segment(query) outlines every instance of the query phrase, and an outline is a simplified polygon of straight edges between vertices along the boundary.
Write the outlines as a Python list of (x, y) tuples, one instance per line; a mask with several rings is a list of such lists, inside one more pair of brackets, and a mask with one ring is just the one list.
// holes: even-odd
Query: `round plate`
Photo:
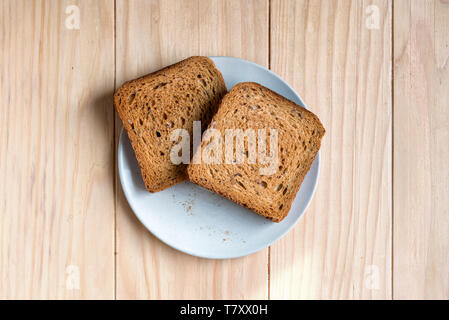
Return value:
[[(258, 251), (265, 248), (284, 235), (294, 226), (308, 206), (314, 193), (318, 179), (320, 158), (318, 154), (304, 180), (287, 217), (281, 223), (274, 223), (231, 201), (189, 182), (183, 182), (163, 191), (152, 194), (146, 191), (134, 153), (126, 133), (122, 129), (118, 149), (118, 168), (121, 182), (124, 193), (133, 211), (146, 228), (158, 238), (170, 246), (188, 254), (200, 257), (218, 259), (241, 257)], [(250, 81), (259, 83), (304, 107), (302, 100), (288, 84), (272, 72), (263, 67), (251, 62), (231, 57), (210, 57), (223, 75), (228, 90), (238, 83)]]

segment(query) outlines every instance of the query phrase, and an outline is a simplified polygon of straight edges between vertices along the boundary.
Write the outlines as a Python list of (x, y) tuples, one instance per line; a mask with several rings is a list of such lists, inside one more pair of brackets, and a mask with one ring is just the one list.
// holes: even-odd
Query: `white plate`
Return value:
[[(170, 246), (188, 254), (200, 257), (218, 259), (241, 257), (258, 251), (265, 248), (284, 235), (294, 226), (308, 206), (314, 193), (318, 179), (320, 158), (318, 154), (310, 170), (306, 176), (287, 216), (281, 223), (275, 223), (257, 215), (251, 211), (224, 198), (188, 182), (181, 183), (163, 191), (152, 194), (146, 191), (135, 156), (126, 133), (122, 129), (118, 149), (118, 166), (121, 183), (126, 197), (133, 211), (146, 228), (158, 238)], [(302, 100), (288, 84), (272, 72), (263, 67), (251, 62), (235, 58), (225, 57), (211, 57), (217, 68), (222, 72), (228, 91), (239, 82), (251, 81), (259, 83), (267, 87), (300, 105), (304, 106)]]

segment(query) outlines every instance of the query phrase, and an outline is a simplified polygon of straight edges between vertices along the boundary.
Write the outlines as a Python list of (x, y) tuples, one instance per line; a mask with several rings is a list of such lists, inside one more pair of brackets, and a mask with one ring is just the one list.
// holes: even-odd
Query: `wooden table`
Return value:
[[(358, 299), (449, 298), (449, 2), (416, 0), (353, 0), (254, 0), (44, 1), (1, 0), (0, 8), (0, 298), (150, 299), (171, 298), (294, 299), (315, 298)], [(244, 258), (221, 261), (199, 259), (176, 251), (157, 240), (135, 218), (123, 195), (116, 168), (116, 147), (121, 124), (112, 107), (112, 92), (124, 81), (143, 75), (191, 55), (219, 55), (240, 57), (270, 68), (293, 86), (312, 110), (321, 118), (327, 130), (321, 151), (322, 166), (318, 189), (306, 214), (289, 234), (269, 248)]]

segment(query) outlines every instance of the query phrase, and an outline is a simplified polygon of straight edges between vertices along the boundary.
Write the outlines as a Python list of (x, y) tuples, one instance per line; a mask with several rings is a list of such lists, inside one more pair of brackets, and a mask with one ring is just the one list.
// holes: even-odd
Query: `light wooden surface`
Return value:
[(65, 28), (65, 9), (72, 1), (35, 2), (31, 1), (0, 1), (0, 73), (0, 298), (113, 298), (114, 258), (114, 160), (114, 113), (111, 106), (114, 83), (114, 17), (113, 2), (92, 0), (79, 2), (81, 27), (78, 31)]
[(449, 114), (449, 1), (410, 1), (399, 1), (395, 2), (394, 55), (394, 104), (395, 108), (394, 127), (394, 252), (394, 277), (393, 281), (395, 298), (414, 298), (449, 299)]
[[(148, 73), (192, 55), (221, 55), (242, 57), (268, 67), (268, 2), (251, 0), (235, 1), (194, 1), (162, 0), (160, 1), (117, 1), (117, 86), (125, 81)], [(219, 261), (201, 259), (185, 255), (163, 244), (146, 230), (138, 221), (127, 204), (118, 181), (117, 186), (117, 298), (122, 299), (193, 298), (243, 298), (264, 299), (268, 297), (267, 275), (268, 249), (247, 257), (233, 260)], [(116, 118), (117, 138), (122, 123)], [(253, 27), (258, 32), (251, 32)]]
[[(27, 1), (0, 1), (0, 299), (30, 298), (121, 299), (200, 298), (308, 299), (312, 298), (361, 299), (449, 298), (449, 49), (449, 1), (384, 0), (360, 1), (255, 0)], [(157, 69), (191, 55), (222, 55), (240, 57), (270, 68), (293, 86), (311, 109), (321, 118), (327, 132), (323, 141), (320, 179), (315, 197), (305, 215), (290, 233), (270, 248), (241, 259), (217, 261), (194, 258), (171, 249), (152, 236), (135, 218), (123, 195), (116, 171), (116, 144), (121, 125), (112, 108), (112, 92), (123, 82)], [(73, 13), (71, 4), (80, 10), (79, 30), (67, 28), (67, 20)]]
[[(392, 115), (391, 94), (391, 7), (388, 1), (365, 2), (361, 1), (293, 1), (273, 0), (271, 7), (272, 22), (271, 37), (271, 69), (289, 82), (300, 93), (311, 110), (319, 115), (326, 129), (321, 155), (320, 179), (314, 201), (298, 226), (271, 249), (271, 297), (280, 299), (295, 298), (375, 298), (386, 299), (391, 298), (391, 161), (392, 154), (391, 131)], [(368, 29), (365, 25), (365, 8), (370, 4), (379, 8), (379, 29)], [(377, 274), (375, 286), (371, 286), (370, 276), (373, 272)]]

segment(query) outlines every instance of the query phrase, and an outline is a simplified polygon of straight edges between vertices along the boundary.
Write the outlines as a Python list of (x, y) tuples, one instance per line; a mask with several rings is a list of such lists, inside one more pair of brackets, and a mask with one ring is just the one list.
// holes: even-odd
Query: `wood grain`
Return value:
[[(211, 1), (161, 0), (159, 1), (117, 1), (117, 86), (123, 82), (153, 71), (192, 55), (217, 55), (234, 56), (250, 60), (268, 67), (268, 2), (253, 0)], [(205, 260), (189, 256), (168, 247), (152, 236), (137, 220), (127, 204), (118, 181), (117, 190), (117, 299), (160, 299), (218, 299), (267, 298), (267, 249), (245, 258), (223, 261)], [(120, 120), (116, 117), (117, 137), (121, 127)]]
[[(256, 0), (144, 0), (23, 1), (3, 0), (0, 6), (0, 299), (134, 299), (214, 299), (295, 299), (299, 298), (372, 299), (449, 299), (449, 147), (449, 2), (445, 0), (362, 0), (358, 1)], [(112, 107), (112, 90), (125, 81), (146, 74), (191, 55), (225, 55), (247, 59), (272, 69), (294, 87), (308, 105), (322, 120), (327, 131), (322, 144), (320, 180), (313, 202), (297, 226), (271, 248), (241, 259), (218, 261), (195, 258), (176, 251), (157, 240), (136, 220), (124, 197), (115, 171), (116, 145), (121, 124)], [(80, 28), (73, 30), (66, 27), (68, 5), (76, 5), (80, 11)], [(376, 7), (379, 14), (378, 29), (376, 25)]]
[[(111, 106), (114, 74), (113, 61), (113, 1), (72, 1), (1, 1), (0, 6), (0, 189), (0, 299), (90, 298), (113, 298), (113, 221), (114, 213), (113, 172), (113, 114)], [(80, 10), (80, 30), (68, 30), (65, 25), (67, 16), (65, 9), (74, 3)]]
[(394, 6), (394, 140), (394, 254), (394, 299), (449, 299), (449, 150), (448, 146), (449, 132), (449, 3), (445, 1), (408, 1), (398, 0)]
[[(313, 202), (294, 230), (273, 246), (271, 250), (271, 272), (270, 277), (271, 299), (308, 299), (312, 298), (331, 299), (387, 299), (391, 297), (391, 199), (392, 195), (391, 170), (392, 155), (391, 60), (391, 5), (386, 1), (293, 1), (273, 0), (271, 6), (271, 68), (293, 86), (303, 98), (308, 107), (320, 117), (326, 129), (321, 151), (321, 168), (319, 184)], [(366, 10), (369, 5), (374, 5), (379, 11), (378, 29), (367, 21), (371, 16)]]

